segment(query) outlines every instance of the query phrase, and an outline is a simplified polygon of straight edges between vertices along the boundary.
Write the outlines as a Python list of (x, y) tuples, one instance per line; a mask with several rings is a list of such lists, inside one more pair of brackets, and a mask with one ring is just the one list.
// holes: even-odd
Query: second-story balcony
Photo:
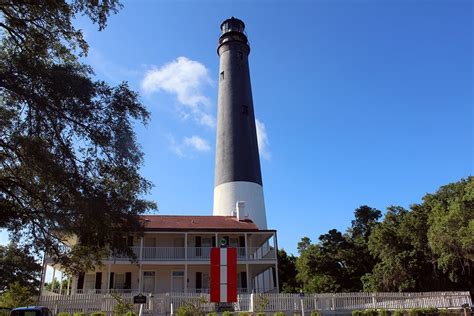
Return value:
[[(151, 261), (209, 261), (210, 259), (211, 247), (141, 247), (137, 246), (135, 247), (131, 247), (138, 260), (142, 262)], [(237, 251), (237, 258), (239, 262), (250, 261), (271, 261), (276, 260), (276, 253), (274, 247), (236, 247)], [(130, 260), (129, 256), (120, 254), (113, 254), (107, 260), (120, 261), (126, 261)]]

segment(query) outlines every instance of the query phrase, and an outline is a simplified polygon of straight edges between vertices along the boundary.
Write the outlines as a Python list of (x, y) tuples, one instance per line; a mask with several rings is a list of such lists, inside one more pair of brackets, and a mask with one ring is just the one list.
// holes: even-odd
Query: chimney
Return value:
[(245, 202), (243, 201), (237, 201), (236, 204), (236, 216), (238, 221), (240, 221), (244, 219), (245, 215)]

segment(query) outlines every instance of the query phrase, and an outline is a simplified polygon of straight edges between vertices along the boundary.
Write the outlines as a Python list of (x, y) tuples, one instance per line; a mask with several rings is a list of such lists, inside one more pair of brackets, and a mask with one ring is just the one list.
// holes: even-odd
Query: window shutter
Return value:
[(131, 281), (132, 273), (130, 272), (126, 272), (125, 278), (125, 282), (124, 289), (131, 289)]
[(101, 272), (97, 272), (96, 274), (95, 285), (95, 289), (101, 289), (102, 278), (102, 274)]
[(112, 289), (114, 288), (114, 272), (111, 272), (110, 275), (110, 279), (109, 288)]
[(247, 274), (246, 272), (242, 272), (240, 273), (241, 281), (241, 287), (244, 289), (248, 288), (247, 287)]
[(202, 272), (196, 272), (196, 289), (202, 289)]
[(84, 286), (84, 278), (85, 274), (86, 273), (82, 272), (80, 274), (79, 272), (77, 287), (78, 290), (82, 290)]

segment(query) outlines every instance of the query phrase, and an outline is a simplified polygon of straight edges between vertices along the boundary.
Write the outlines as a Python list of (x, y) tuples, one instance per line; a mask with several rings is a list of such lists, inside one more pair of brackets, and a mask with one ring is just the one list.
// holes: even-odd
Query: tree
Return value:
[(448, 290), (457, 288), (436, 265), (436, 256), (429, 247), (427, 238), (429, 210), (422, 205), (413, 204), (410, 210), (393, 206), (389, 208), (382, 223), (375, 228), (369, 239), (369, 251), (379, 259), (372, 272), (365, 275), (363, 279), (364, 290), (369, 291), (421, 291)]
[(278, 252), (278, 264), (279, 284), (279, 288), (281, 292), (288, 293), (294, 293), (298, 291), (299, 285), (296, 279), (297, 272), (296, 269), (296, 257), (293, 255), (288, 255), (284, 249), (280, 249)]
[(373, 231), (379, 224), (379, 220), (381, 217), (381, 211), (366, 205), (358, 207), (354, 212), (355, 219), (351, 221), (351, 226), (346, 232), (345, 237), (348, 243), (347, 251), (345, 252), (344, 256), (347, 269), (347, 277), (351, 280), (348, 284), (348, 291), (359, 291), (363, 289), (362, 277), (367, 273), (371, 272), (378, 260), (370, 253), (368, 244), (369, 238)]
[(11, 243), (7, 246), (0, 245), (0, 293), (5, 292), (10, 284), (17, 283), (22, 287), (28, 288), (31, 292), (35, 293), (38, 289), (40, 282), (39, 282), (41, 270), (41, 266), (36, 262), (36, 258), (29, 254), (28, 248), (19, 248), (15, 243)]
[[(124, 82), (113, 88), (104, 82), (92, 79), (93, 73), (91, 68), (79, 62), (78, 56), (87, 54), (87, 45), (80, 31), (73, 26), (72, 21), (77, 14), (85, 14), (103, 30), (110, 14), (118, 11), (120, 4), (115, 0), (34, 1), (26, 0), (9, 0), (0, 2), (0, 94), (2, 98), (0, 112), (0, 228), (6, 228), (14, 239), (32, 247), (38, 252), (43, 250), (72, 272), (87, 269), (98, 263), (106, 253), (104, 246), (132, 253), (121, 241), (124, 234), (141, 231), (143, 225), (138, 216), (149, 209), (156, 208), (155, 204), (140, 198), (152, 185), (138, 173), (143, 160), (143, 155), (137, 143), (133, 128), (134, 123), (147, 123), (149, 114), (134, 92)], [(80, 241), (72, 246), (71, 240)]]
[(378, 225), (378, 221), (382, 213), (378, 210), (364, 205), (354, 211), (355, 218), (352, 222), (351, 226), (344, 234), (335, 229), (331, 229), (325, 234), (319, 236), (319, 242), (316, 244), (311, 244), (311, 240), (305, 236), (298, 244), (298, 248), (300, 256), (296, 261), (296, 265), (298, 272), (297, 277), (304, 287), (305, 291), (314, 292), (350, 292), (362, 290), (363, 286), (361, 279), (366, 273), (371, 272), (376, 261), (369, 251), (368, 246), (368, 239), (374, 228)]
[(33, 305), (34, 302), (33, 295), (30, 288), (23, 286), (18, 282), (14, 282), (9, 285), (7, 289), (0, 297), (0, 306), (12, 308), (20, 306), (24, 306)]
[(450, 280), (464, 288), (469, 289), (474, 293), (474, 177), (471, 176), (466, 179), (462, 179), (458, 182), (449, 184), (441, 187), (435, 194), (427, 194), (423, 199), (422, 207), (426, 208), (429, 213), (428, 219), (429, 225), (428, 234), (428, 242), (431, 249), (437, 257), (437, 265), (444, 272), (448, 274)]

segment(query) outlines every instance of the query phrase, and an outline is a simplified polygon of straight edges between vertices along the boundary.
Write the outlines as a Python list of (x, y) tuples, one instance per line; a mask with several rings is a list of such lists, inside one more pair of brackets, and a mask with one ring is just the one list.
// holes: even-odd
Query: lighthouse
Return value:
[(241, 219), (246, 217), (250, 219), (261, 229), (267, 229), (267, 225), (262, 180), (258, 147), (248, 59), (250, 49), (247, 37), (245, 33), (245, 24), (239, 19), (232, 17), (221, 24), (221, 33), (219, 38), (217, 52), (220, 58), (219, 77), (217, 126), (216, 145), (215, 178), (213, 215), (227, 216), (234, 215)]

